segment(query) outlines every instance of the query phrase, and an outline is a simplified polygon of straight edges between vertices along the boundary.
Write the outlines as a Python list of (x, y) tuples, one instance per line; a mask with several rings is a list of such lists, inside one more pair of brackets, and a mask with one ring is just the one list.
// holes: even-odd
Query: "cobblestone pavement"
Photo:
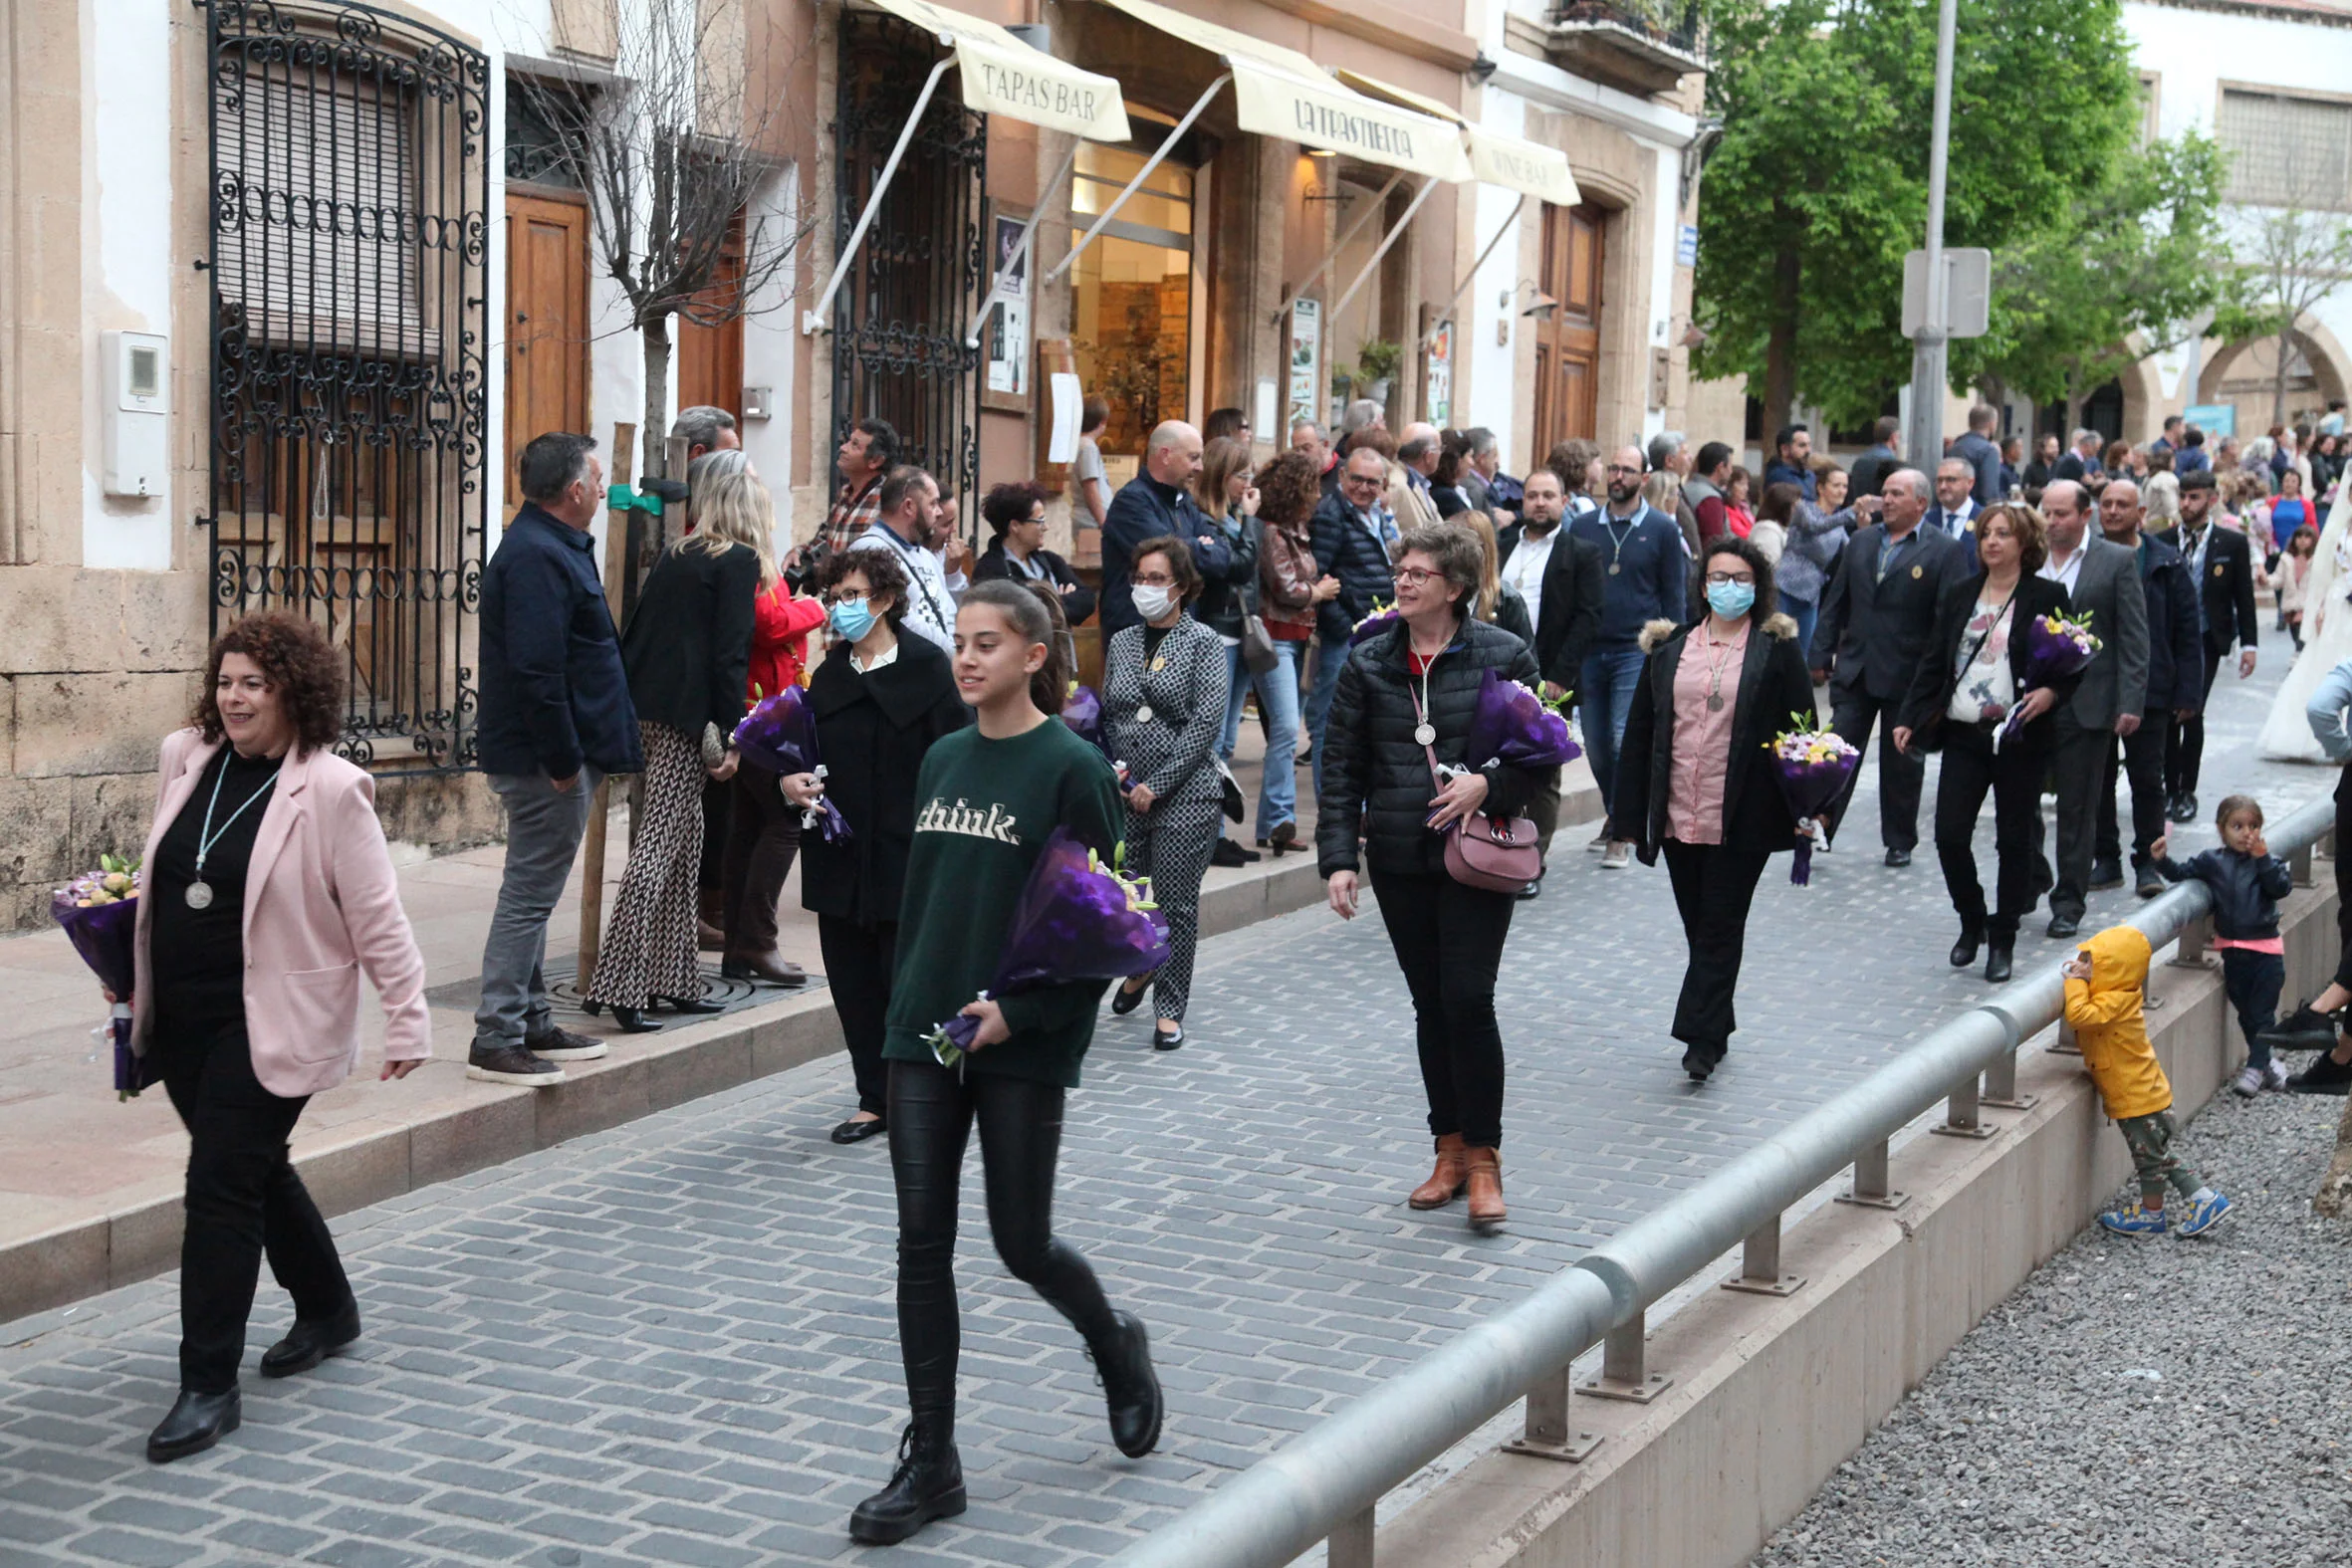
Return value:
[[(1508, 1232), (1480, 1239), (1452, 1213), (1416, 1216), (1400, 1200), (1428, 1159), (1404, 998), (1376, 915), (1347, 925), (1311, 910), (1207, 944), (1185, 1051), (1153, 1054), (1144, 1022), (1105, 1019), (1072, 1107), (1059, 1191), (1060, 1227), (1150, 1325), (1171, 1408), (1162, 1453), (1130, 1462), (1110, 1449), (1089, 1364), (1059, 1318), (1002, 1272), (969, 1201), (959, 1265), (967, 1299), (961, 1440), (973, 1510), (897, 1549), (852, 1550), (842, 1530), (850, 1506), (888, 1473), (903, 1415), (891, 1295), (894, 1219), (885, 1152), (824, 1141), (850, 1103), (844, 1062), (824, 1061), (338, 1220), (369, 1329), (352, 1356), (285, 1384), (246, 1379), (245, 1428), (212, 1454), (157, 1469), (138, 1451), (174, 1389), (174, 1281), (156, 1280), (0, 1329), (0, 1563), (647, 1564), (1089, 1564), (1109, 1552), (1874, 1066), (1984, 988), (1942, 964), (1952, 922), (1931, 852), (1901, 873), (1881, 867), (1867, 788), (1846, 841), (1800, 890), (1769, 872), (1756, 911), (1732, 1059), (1704, 1089), (1686, 1083), (1665, 1030), (1683, 954), (1663, 871), (1602, 873), (1566, 830), (1547, 895), (1520, 911), (1501, 986), (1512, 1078), (1507, 1116)], [(2250, 760), (2275, 668), (2219, 688), (2206, 795), (2254, 783), (2281, 804), (2327, 787), (2328, 777)], [(288, 1321), (286, 1297), (264, 1280), (254, 1353)], [(2018, 950), (2028, 967), (2054, 955), (2035, 933)]]

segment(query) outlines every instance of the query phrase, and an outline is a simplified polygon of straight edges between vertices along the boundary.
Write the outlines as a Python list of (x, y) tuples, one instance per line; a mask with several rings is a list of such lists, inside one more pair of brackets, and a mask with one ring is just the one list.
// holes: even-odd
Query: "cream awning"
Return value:
[(1565, 153), (1553, 148), (1497, 132), (1469, 121), (1458, 112), (1437, 101), (1343, 68), (1337, 77), (1352, 88), (1458, 126), (1467, 150), (1473, 175), (1480, 181), (1548, 203), (1575, 206), (1581, 199)]
[(1103, 0), (1107, 4), (1176, 40), (1218, 55), (1232, 74), (1240, 128), (1451, 183), (1473, 177), (1457, 131), (1446, 120), (1383, 102), (1340, 85), (1306, 55), (1146, 0)]
[(1100, 141), (1124, 141), (1130, 132), (1118, 84), (1030, 46), (999, 25), (926, 0), (866, 0), (871, 5), (935, 34), (957, 56), (965, 107)]

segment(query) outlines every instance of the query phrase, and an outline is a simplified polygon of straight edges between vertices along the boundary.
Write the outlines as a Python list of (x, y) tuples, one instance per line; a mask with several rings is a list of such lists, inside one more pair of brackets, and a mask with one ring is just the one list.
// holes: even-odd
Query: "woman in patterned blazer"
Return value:
[(1184, 541), (1164, 536), (1139, 543), (1132, 559), (1131, 587), (1143, 623), (1116, 632), (1106, 652), (1102, 706), (1112, 756), (1127, 768), (1125, 871), (1148, 876), (1170, 931), (1170, 958), (1155, 975), (1126, 983), (1113, 993), (1112, 1011), (1123, 1014), (1139, 1007), (1147, 984), (1155, 996), (1155, 1049), (1174, 1050), (1186, 1041), (1182, 1025), (1194, 967), (1200, 885), (1216, 841), (1224, 782), (1213, 757), (1223, 723), (1229, 686), (1226, 651), (1218, 634), (1186, 614), (1186, 606), (1201, 591), (1202, 579)]

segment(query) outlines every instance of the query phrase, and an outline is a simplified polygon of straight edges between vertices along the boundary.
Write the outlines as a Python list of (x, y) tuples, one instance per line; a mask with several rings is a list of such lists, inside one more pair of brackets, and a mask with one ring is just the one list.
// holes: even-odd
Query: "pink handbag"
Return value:
[[(1453, 825), (1446, 837), (1443, 862), (1450, 877), (1464, 885), (1495, 892), (1516, 894), (1542, 875), (1542, 860), (1535, 823), (1525, 815), (1510, 818), (1477, 812)], [(1444, 787), (1432, 746), (1423, 746), (1434, 783)], [(1414, 700), (1417, 717), (1423, 718), (1418, 699)]]

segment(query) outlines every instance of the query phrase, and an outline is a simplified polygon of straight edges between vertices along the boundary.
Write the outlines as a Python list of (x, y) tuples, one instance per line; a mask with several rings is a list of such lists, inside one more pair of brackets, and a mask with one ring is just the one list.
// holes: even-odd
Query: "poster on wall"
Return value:
[(999, 211), (993, 215), (990, 275), (995, 284), (990, 297), (992, 309), (984, 339), (987, 356), (984, 386), (991, 393), (1025, 398), (1029, 391), (1030, 324), (1029, 257), (1021, 256), (1015, 264), (1026, 226), (1026, 217)]
[(1320, 421), (1317, 405), (1320, 322), (1320, 304), (1318, 300), (1302, 298), (1294, 301), (1292, 306), (1289, 392), (1290, 422)]
[(1453, 324), (1448, 322), (1441, 325), (1430, 336), (1426, 370), (1426, 419), (1443, 428), (1451, 423), (1451, 371)]

